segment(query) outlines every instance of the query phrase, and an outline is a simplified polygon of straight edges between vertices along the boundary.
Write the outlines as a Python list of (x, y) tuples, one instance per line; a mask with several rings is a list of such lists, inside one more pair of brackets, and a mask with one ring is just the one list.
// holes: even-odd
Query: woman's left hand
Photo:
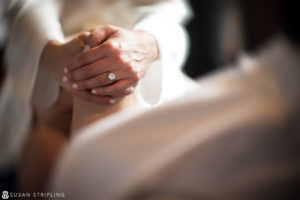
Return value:
[(138, 81), (145, 75), (151, 63), (158, 58), (159, 54), (158, 46), (156, 40), (150, 33), (143, 31), (132, 31), (112, 26), (104, 26), (92, 32), (91, 33), (88, 38), (88, 48), (80, 55), (74, 58), (65, 69), (64, 79), (71, 83), (74, 90), (85, 90), (90, 89), (94, 95), (107, 96), (125, 96), (133, 92), (133, 87), (137, 85)]

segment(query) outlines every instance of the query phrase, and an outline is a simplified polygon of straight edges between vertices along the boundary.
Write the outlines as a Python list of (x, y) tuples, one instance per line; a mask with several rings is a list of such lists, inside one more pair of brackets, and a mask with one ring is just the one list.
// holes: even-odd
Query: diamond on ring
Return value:
[(112, 80), (110, 81), (115, 80), (116, 76), (114, 73), (109, 73), (108, 76), (109, 80)]

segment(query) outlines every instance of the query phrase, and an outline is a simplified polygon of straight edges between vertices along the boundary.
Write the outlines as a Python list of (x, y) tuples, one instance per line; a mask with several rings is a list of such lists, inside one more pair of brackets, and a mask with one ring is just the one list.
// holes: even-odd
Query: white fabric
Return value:
[[(41, 89), (39, 96), (48, 96), (42, 99), (43, 103), (49, 106), (57, 97), (58, 90), (57, 85), (48, 78), (44, 76), (43, 81), (41, 77), (37, 78), (37, 74), (43, 74), (42, 70), (38, 70), (39, 59), (44, 46), (50, 39), (63, 40), (64, 37), (61, 31), (61, 28), (58, 22), (58, 9), (56, 4), (52, 1), (38, 1), (30, 0), (28, 1), (15, 1), (16, 5), (11, 7), (15, 9), (19, 6), (21, 7), (16, 15), (9, 33), (9, 38), (5, 54), (5, 63), (6, 67), (4, 80), (1, 87), (0, 110), (1, 141), (0, 160), (0, 168), (7, 164), (18, 152), (21, 147), (25, 137), (25, 133), (28, 131), (32, 113), (31, 108), (31, 98), (36, 80), (36, 78)], [(48, 86), (52, 90), (45, 90)], [(42, 16), (54, 16), (48, 18)]]
[(58, 93), (58, 84), (51, 79), (44, 71), (38, 68), (40, 55), (45, 44), (50, 40), (64, 41), (64, 36), (88, 30), (96, 26), (109, 24), (123, 27), (128, 29), (147, 30), (155, 36), (160, 46), (160, 59), (151, 66), (148, 73), (138, 86), (136, 93), (139, 103), (145, 106), (149, 106), (161, 103), (166, 100), (171, 99), (186, 92), (188, 87), (192, 87), (192, 83), (183, 75), (180, 69), (184, 61), (187, 50), (187, 40), (186, 35), (181, 24), (190, 17), (190, 12), (185, 2), (181, 0), (162, 1), (153, 1), (143, 0), (139, 1), (129, 0), (116, 0), (112, 1), (98, 0), (18, 0), (10, 2), (10, 9), (18, 12), (13, 22), (5, 55), (6, 71), (7, 72), (1, 92), (0, 107), (0, 126), (2, 127), (1, 136), (0, 166), (6, 164), (17, 154), (30, 123), (32, 108), (38, 109), (50, 106), (56, 101)]
[[(279, 138), (273, 131), (267, 132), (259, 132), (265, 128), (271, 127), (275, 130), (287, 121), (299, 108), (300, 92), (300, 84), (299, 51), (293, 47), (283, 39), (277, 39), (274, 43), (252, 58), (248, 56), (242, 58), (238, 69), (230, 69), (207, 78), (200, 80), (201, 88), (168, 103), (143, 112), (122, 112), (92, 125), (75, 138), (62, 157), (54, 177), (53, 186), (53, 191), (62, 191), (66, 193), (66, 197), (72, 199), (126, 199), (132, 195), (148, 193), (155, 192), (162, 195), (169, 192), (183, 199), (188, 199), (181, 195), (194, 199), (202, 199), (199, 197), (217, 197), (223, 199), (227, 195), (253, 188), (261, 188), (261, 184), (274, 180), (279, 175), (287, 175), (285, 169), (295, 169), (288, 172), (291, 178), (298, 173), (299, 165), (289, 168), (285, 168), (278, 158), (284, 159), (282, 152), (289, 152), (287, 146), (279, 148), (273, 142)], [(268, 161), (277, 162), (270, 168), (265, 168)], [(227, 199), (245, 199), (231, 196)], [(290, 145), (284, 141), (278, 141), (283, 144)], [(273, 151), (266, 151), (267, 147)], [(286, 139), (285, 133), (282, 137)], [(241, 158), (244, 162), (240, 163)]]

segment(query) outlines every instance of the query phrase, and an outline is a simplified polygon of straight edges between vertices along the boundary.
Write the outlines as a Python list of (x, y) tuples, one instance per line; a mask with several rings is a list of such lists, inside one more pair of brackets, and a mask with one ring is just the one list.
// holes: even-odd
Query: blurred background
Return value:
[[(218, 69), (225, 65), (235, 62), (237, 57), (243, 52), (252, 52), (272, 38), (275, 33), (284, 32), (288, 34), (290, 38), (299, 41), (299, 29), (298, 22), (299, 16), (297, 9), (296, 1), (290, 0), (200, 0), (189, 0), (190, 4), (194, 14), (193, 18), (186, 26), (188, 32), (190, 36), (190, 52), (184, 68), (185, 73), (193, 78), (201, 76)], [(2, 59), (6, 40), (7, 28), (5, 8), (6, 1), (0, 0), (0, 60), (1, 58), (0, 82), (3, 76), (3, 68)]]
[[(186, 25), (187, 30), (190, 36), (190, 52), (184, 68), (185, 73), (189, 76), (196, 79), (218, 70), (225, 66), (236, 62), (240, 54), (244, 52), (255, 52), (258, 48), (266, 43), (277, 33), (285, 33), (294, 44), (299, 44), (299, 13), (296, 1), (288, 0), (242, 0), (238, 1), (230, 0), (189, 0), (195, 17)], [(0, 85), (3, 78), (5, 71), (2, 63), (8, 27), (6, 21), (4, 0), (0, 0)], [(13, 170), (1, 176), (1, 184), (5, 183), (7, 190), (12, 190), (15, 183), (15, 174)]]
[(0, 62), (0, 84), (2, 83), (3, 75), (4, 75), (3, 68), (3, 62), (2, 64), (3, 59), (3, 55), (5, 43), (7, 31), (7, 26), (5, 16), (5, 1), (0, 1)]
[(235, 62), (237, 58), (241, 53), (246, 52), (250, 53), (253, 52), (266, 43), (277, 33), (283, 33), (288, 35), (295, 42), (299, 41), (299, 22), (298, 24), (299, 15), (297, 9), (296, 1), (289, 0), (205, 0), (199, 1), (195, 0), (191, 0), (190, 3), (194, 12), (194, 18), (186, 25), (191, 39), (191, 45), (190, 54), (185, 67), (185, 71), (189, 76), (194, 78), (201, 76), (218, 69), (223, 66)]

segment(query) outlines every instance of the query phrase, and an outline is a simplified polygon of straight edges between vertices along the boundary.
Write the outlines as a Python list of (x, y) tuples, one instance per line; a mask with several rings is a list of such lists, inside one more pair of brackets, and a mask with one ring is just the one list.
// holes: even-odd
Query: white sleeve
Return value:
[(5, 79), (1, 88), (0, 111), (0, 125), (6, 132), (1, 134), (1, 138), (6, 142), (5, 146), (1, 144), (1, 154), (3, 151), (5, 155), (0, 155), (0, 164), (6, 163), (16, 155), (21, 147), (21, 143), (25, 137), (25, 134), (29, 127), (31, 115), (32, 98), (35, 85), (39, 86), (37, 94), (39, 94), (39, 102), (44, 105), (49, 105), (55, 101), (58, 93), (58, 85), (48, 77), (43, 71), (39, 69), (39, 64), (40, 56), (45, 45), (50, 40), (57, 40), (62, 41), (64, 37), (61, 28), (59, 20), (59, 3), (54, 0), (18, 0), (16, 1), (11, 1), (8, 7), (10, 15), (15, 13), (10, 28), (9, 36), (4, 57), (6, 69)]
[[(70, 199), (133, 199), (127, 197), (138, 197), (131, 194), (168, 194), (156, 191), (177, 191), (170, 197), (194, 197), (199, 200), (202, 196), (218, 197), (244, 191), (249, 195), (244, 188), (259, 188), (270, 185), (268, 181), (285, 180), (281, 177), (275, 178), (278, 173), (283, 174), (287, 177), (294, 176), (294, 169), (285, 166), (294, 166), (294, 162), (298, 157), (286, 159), (287, 155), (299, 148), (299, 134), (294, 134), (297, 129), (294, 123), (291, 129), (287, 129), (293, 117), (299, 116), (299, 112), (300, 86), (300, 51), (284, 41), (274, 41), (273, 45), (262, 51), (260, 55), (253, 58), (246, 57), (241, 59), (240, 65), (201, 80), (202, 88), (192, 92), (167, 104), (142, 112), (133, 110), (126, 110), (94, 123), (73, 139), (61, 158), (54, 175), (54, 191), (65, 191)], [(250, 179), (244, 174), (266, 174), (266, 167), (271, 164), (277, 168), (266, 176), (254, 176)], [(224, 191), (224, 185), (228, 184), (228, 174), (234, 174), (228, 187)], [(280, 137), (276, 131), (282, 131)], [(241, 163), (241, 158), (248, 161)]]
[(149, 104), (155, 104), (175, 97), (186, 90), (186, 78), (180, 71), (186, 58), (188, 51), (188, 36), (185, 31), (183, 24), (190, 18), (192, 14), (187, 3), (181, 0), (173, 0), (171, 1), (162, 1), (158, 3), (145, 6), (140, 6), (136, 9), (142, 17), (134, 27), (134, 30), (144, 30), (152, 34), (156, 39), (159, 46), (160, 55), (160, 59), (154, 62), (148, 71), (146, 75), (140, 82), (137, 94), (140, 94), (145, 101)]

